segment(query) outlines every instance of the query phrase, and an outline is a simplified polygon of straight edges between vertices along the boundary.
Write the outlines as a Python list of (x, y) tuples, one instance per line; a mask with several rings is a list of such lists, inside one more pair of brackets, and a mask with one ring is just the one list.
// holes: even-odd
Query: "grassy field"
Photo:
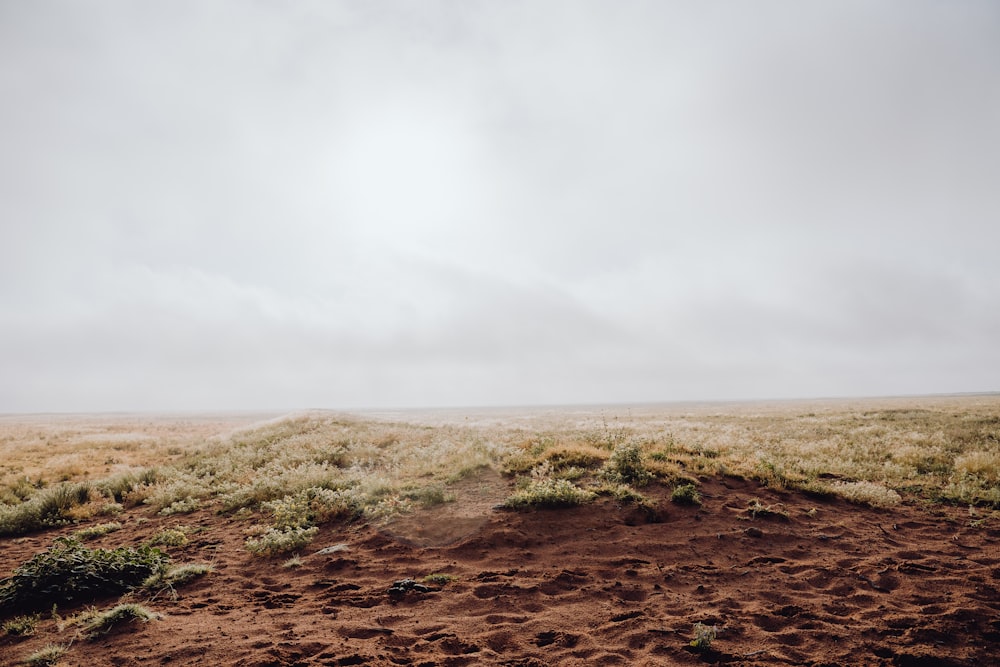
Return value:
[(225, 418), (4, 417), (0, 426), (0, 536), (14, 536), (143, 505), (167, 516), (210, 506), (223, 513), (262, 513), (270, 519), (269, 529), (248, 538), (247, 547), (267, 555), (299, 547), (317, 524), (347, 517), (381, 521), (419, 507), (450, 502), (449, 488), (476, 470), (491, 466), (513, 482), (509, 506), (575, 504), (602, 494), (642, 501), (641, 487), (652, 480), (673, 486), (697, 485), (700, 477), (718, 475), (754, 479), (768, 486), (838, 496), (870, 506), (891, 506), (906, 498), (1000, 509), (1000, 396), (982, 396), (836, 401), (474, 411), (430, 411), (356, 416), (314, 412), (254, 422), (250, 414)]

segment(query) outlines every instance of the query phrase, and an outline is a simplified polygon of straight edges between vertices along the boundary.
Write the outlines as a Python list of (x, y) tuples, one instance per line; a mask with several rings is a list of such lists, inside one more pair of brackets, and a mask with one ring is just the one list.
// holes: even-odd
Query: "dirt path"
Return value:
[[(169, 520), (135, 510), (123, 520), (125, 528), (94, 543), (103, 546), (134, 544), (166, 526), (182, 523), (203, 528), (186, 547), (170, 550), (175, 562), (215, 562), (216, 572), (178, 591), (177, 600), (165, 595), (146, 603), (164, 618), (93, 641), (75, 640), (60, 665), (89, 667), (143, 665), (602, 665), (675, 665), (710, 663), (741, 665), (1000, 665), (1000, 530), (995, 520), (975, 526), (967, 508), (905, 504), (892, 510), (871, 510), (846, 503), (772, 491), (743, 480), (713, 479), (702, 482), (703, 507), (671, 505), (665, 487), (645, 489), (663, 508), (659, 522), (606, 499), (584, 508), (516, 513), (490, 510), (491, 499), (504, 490), (500, 479), (488, 476), (461, 491), (478, 502), (457, 502), (379, 530), (363, 525), (325, 527), (297, 569), (281, 568), (279, 562), (254, 558), (242, 548), (246, 523), (205, 512)], [(71, 640), (73, 630), (58, 631), (55, 621), (45, 620), (32, 638), (0, 638), (0, 664), (12, 664), (46, 644)], [(53, 533), (0, 542), (0, 572), (4, 577), (19, 563), (50, 545)], [(439, 587), (392, 596), (386, 591), (395, 580), (447, 573), (456, 579)], [(717, 628), (710, 650), (696, 651), (689, 646), (695, 622)], [(754, 516), (747, 509), (752, 499), (788, 515)], [(343, 543), (347, 549), (317, 555), (317, 549)]]

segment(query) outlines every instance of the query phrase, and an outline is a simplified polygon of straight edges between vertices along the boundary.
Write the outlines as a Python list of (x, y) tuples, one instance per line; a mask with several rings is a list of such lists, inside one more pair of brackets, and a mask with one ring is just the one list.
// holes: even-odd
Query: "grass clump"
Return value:
[(118, 522), (108, 522), (106, 523), (98, 524), (77, 530), (72, 534), (74, 538), (81, 540), (88, 540), (103, 536), (121, 529), (122, 525)]
[(342, 518), (353, 518), (364, 510), (354, 489), (336, 490), (318, 487), (311, 487), (297, 493), (263, 503), (262, 507), (271, 512), (273, 525), (248, 538), (245, 543), (247, 550), (256, 555), (271, 556), (297, 550), (309, 544), (318, 532), (316, 524)]
[(176, 526), (178, 527), (164, 529), (150, 538), (145, 544), (152, 546), (181, 547), (188, 543), (187, 533), (189, 529), (184, 526)]
[(352, 518), (361, 512), (361, 504), (354, 489), (335, 490), (321, 487), (310, 487), (298, 493), (263, 503), (263, 508), (271, 512), (275, 528), (306, 528), (338, 519)]
[(109, 633), (117, 626), (128, 623), (139, 622), (146, 622), (159, 619), (159, 615), (153, 612), (146, 607), (136, 603), (122, 603), (103, 612), (86, 613), (79, 620), (85, 639), (95, 639)]
[(304, 563), (299, 555), (295, 555), (282, 562), (281, 567), (285, 569), (295, 569), (301, 567)]
[(50, 644), (24, 657), (23, 664), (33, 667), (51, 667), (57, 664), (68, 649), (65, 645)]
[(178, 514), (187, 514), (195, 511), (202, 506), (202, 502), (199, 498), (189, 497), (182, 499), (173, 501), (168, 505), (159, 510), (158, 514), (162, 516), (170, 516)]
[(69, 523), (71, 510), (90, 501), (91, 486), (86, 483), (64, 483), (55, 486), (39, 490), (26, 501), (14, 505), (0, 504), (0, 537), (21, 535), (40, 530)]
[(455, 580), (455, 576), (450, 574), (440, 573), (434, 573), (425, 576), (423, 579), (424, 583), (440, 586), (443, 586)]
[(0, 629), (5, 635), (23, 637), (33, 635), (40, 618), (39, 614), (31, 614), (17, 616), (3, 623)]
[(158, 549), (146, 546), (136, 548), (124, 547), (111, 550), (101, 549), (89, 549), (73, 538), (57, 538), (54, 545), (44, 552), (33, 557), (16, 569), (11, 577), (0, 580), (0, 613), (44, 609), (56, 604), (80, 602), (127, 591), (139, 586), (150, 576), (166, 567), (169, 557)]
[(612, 483), (642, 486), (646, 484), (654, 477), (645, 464), (643, 453), (638, 443), (632, 442), (626, 442), (616, 445), (611, 455), (600, 472), (604, 478)]
[(455, 495), (451, 493), (446, 492), (443, 486), (438, 485), (408, 490), (403, 493), (403, 498), (419, 502), (426, 508), (438, 506), (455, 500)]
[(547, 478), (545, 479), (532, 479), (521, 489), (516, 491), (503, 502), (502, 506), (509, 509), (524, 509), (533, 507), (550, 508), (559, 508), (576, 506), (592, 501), (596, 494), (590, 491), (580, 488), (568, 480)]
[(248, 538), (245, 543), (245, 548), (255, 555), (267, 557), (298, 550), (309, 544), (318, 532), (318, 528), (314, 526), (307, 528), (303, 527), (285, 528), (270, 528), (260, 535)]
[(123, 505), (117, 502), (108, 502), (95, 509), (95, 515), (102, 516), (116, 516), (120, 514), (124, 511)]
[(833, 492), (851, 502), (865, 505), (876, 508), (884, 508), (896, 506), (902, 501), (900, 495), (895, 491), (877, 483), (866, 481), (859, 481), (855, 482), (839, 482), (832, 485)]
[(689, 644), (689, 646), (698, 651), (706, 651), (710, 649), (718, 634), (718, 630), (715, 625), (710, 626), (699, 622), (694, 624), (693, 633), (693, 637)]
[(702, 503), (700, 494), (696, 486), (692, 483), (687, 483), (675, 487), (671, 494), (671, 502), (684, 505), (700, 506)]

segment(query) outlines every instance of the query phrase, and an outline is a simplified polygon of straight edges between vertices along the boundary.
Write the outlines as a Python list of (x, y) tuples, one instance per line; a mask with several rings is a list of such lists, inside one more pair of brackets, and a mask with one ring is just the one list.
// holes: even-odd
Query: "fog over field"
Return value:
[(134, 410), (228, 410), (641, 402), (996, 391), (1000, 386), (1000, 4), (991, 1), (773, 2), (325, 2), (0, 0), (0, 412)]

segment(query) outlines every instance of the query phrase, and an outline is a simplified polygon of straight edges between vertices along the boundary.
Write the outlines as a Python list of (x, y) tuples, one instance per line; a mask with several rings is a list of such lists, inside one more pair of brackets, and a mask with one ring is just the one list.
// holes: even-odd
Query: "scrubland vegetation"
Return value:
[[(213, 571), (210, 564), (173, 562), (168, 550), (186, 546), (197, 529), (183, 523), (192, 512), (215, 513), (242, 525), (245, 550), (261, 558), (281, 557), (286, 568), (302, 566), (300, 556), (324, 525), (358, 521), (378, 523), (424, 508), (456, 501), (459, 486), (489, 470), (508, 480), (507, 498), (498, 498), (497, 510), (520, 511), (587, 504), (604, 495), (659, 515), (644, 493), (652, 485), (664, 486), (672, 503), (697, 507), (703, 502), (698, 488), (708, 476), (746, 477), (769, 488), (840, 497), (862, 505), (887, 508), (902, 502), (965, 504), (978, 522), (993, 521), (1000, 510), (1000, 396), (847, 402), (756, 404), (454, 414), (429, 412), (373, 417), (308, 412), (214, 435), (200, 428), (186, 430), (166, 420), (132, 425), (136, 438), (102, 438), (98, 422), (77, 430), (58, 424), (0, 419), (0, 541), (62, 527), (61, 537), (0, 581), (0, 608), (4, 636), (31, 636), (43, 612), (123, 593), (152, 600)], [(158, 619), (156, 613), (134, 602), (123, 602), (103, 611), (92, 607), (61, 623), (59, 629), (77, 627), (80, 639), (95, 639), (112, 630)], [(116, 548), (89, 548), (83, 541), (112, 540), (153, 516), (172, 517), (159, 532)], [(789, 520), (783, 506), (750, 500), (746, 516)], [(55, 664), (65, 646), (53, 644), (24, 659), (30, 664)], [(706, 651), (715, 637), (715, 626), (698, 628), (690, 646)], [(424, 580), (443, 586), (451, 575), (433, 574)], [(46, 452), (52, 452), (54, 465), (45, 465)]]
[[(678, 502), (695, 501), (699, 476), (709, 475), (743, 476), (770, 486), (843, 497), (870, 506), (892, 506), (904, 497), (1000, 508), (1000, 397), (988, 396), (860, 403), (799, 403), (635, 409), (478, 414), (476, 421), (428, 412), (404, 422), (317, 413), (279, 419), (223, 437), (175, 437), (144, 433), (134, 443), (116, 437), (103, 443), (106, 451), (131, 451), (130, 465), (106, 464), (99, 435), (78, 437), (75, 473), (59, 466), (35, 468), (34, 478), (23, 473), (46, 451), (35, 442), (27, 447), (11, 428), (3, 437), (4, 463), (0, 474), (0, 536), (14, 536), (116, 514), (139, 505), (163, 515), (182, 515), (204, 507), (231, 515), (252, 514), (265, 519), (248, 535), (247, 549), (267, 556), (303, 547), (322, 523), (361, 518), (375, 522), (424, 506), (450, 501), (449, 486), (486, 466), (500, 470), (513, 482), (507, 508), (582, 504), (601, 494), (641, 500), (641, 487), (654, 481), (678, 488)], [(62, 462), (74, 451), (73, 438), (40, 432), (33, 439), (47, 438)], [(81, 540), (115, 530), (121, 524), (106, 522), (80, 529)], [(143, 465), (141, 450), (148, 445), (152, 465)]]

